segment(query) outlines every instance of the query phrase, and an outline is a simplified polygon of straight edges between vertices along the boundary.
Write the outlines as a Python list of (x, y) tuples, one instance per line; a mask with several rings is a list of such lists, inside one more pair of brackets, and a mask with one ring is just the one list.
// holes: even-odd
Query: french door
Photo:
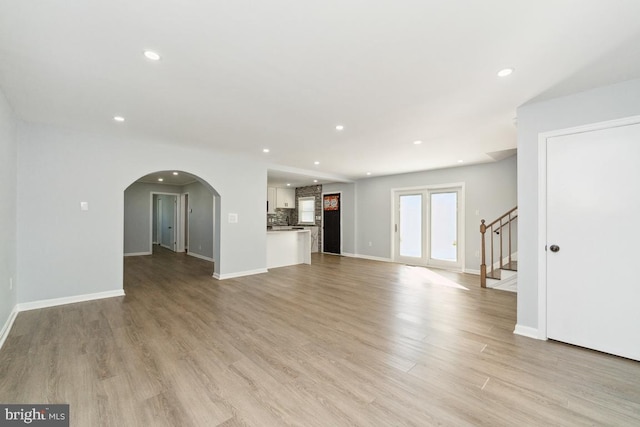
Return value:
[(462, 226), (463, 222), (461, 205), (463, 190), (461, 186), (451, 187), (425, 188), (406, 190), (398, 190), (394, 192), (394, 261), (412, 264), (454, 269), (463, 269), (463, 234)]

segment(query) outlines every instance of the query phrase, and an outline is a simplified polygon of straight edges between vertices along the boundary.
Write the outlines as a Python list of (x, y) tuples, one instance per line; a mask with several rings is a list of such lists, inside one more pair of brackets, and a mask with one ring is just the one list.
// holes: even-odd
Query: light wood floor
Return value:
[(0, 403), (70, 403), (73, 426), (272, 426), (289, 425), (312, 426), (421, 426), (440, 425), (463, 426), (640, 425), (640, 363), (554, 342), (542, 342), (514, 335), (516, 294), (479, 288), (477, 277), (448, 273), (439, 276), (423, 268), (316, 254), (312, 264), (274, 269), (267, 274), (222, 281), (211, 278), (212, 264), (192, 257), (163, 251), (152, 256), (125, 258), (125, 296), (20, 313), (0, 354)]

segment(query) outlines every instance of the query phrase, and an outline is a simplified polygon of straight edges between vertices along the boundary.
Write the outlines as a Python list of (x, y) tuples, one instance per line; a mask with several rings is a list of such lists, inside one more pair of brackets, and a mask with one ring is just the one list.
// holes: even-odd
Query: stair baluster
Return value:
[[(499, 269), (504, 268), (503, 239), (504, 239), (502, 231), (504, 227), (508, 227), (508, 269), (514, 265), (512, 259), (512, 222), (518, 217), (517, 212), (517, 206), (487, 225), (484, 219), (481, 220), (480, 228), (481, 238), (481, 264), (480, 268), (481, 282), (481, 287), (486, 288), (486, 280), (488, 276), (494, 278), (498, 275), (494, 273), (495, 264), (494, 259), (494, 242), (496, 235), (499, 240)], [(486, 256), (486, 232), (488, 228), (490, 239), (490, 270), (487, 275)], [(495, 225), (497, 225), (497, 230), (493, 230)]]

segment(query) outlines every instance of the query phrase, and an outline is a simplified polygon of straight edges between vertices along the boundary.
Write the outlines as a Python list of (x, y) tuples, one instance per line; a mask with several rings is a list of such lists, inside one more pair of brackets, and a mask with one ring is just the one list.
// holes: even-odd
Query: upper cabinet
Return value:
[(276, 205), (276, 188), (274, 187), (268, 187), (267, 190), (267, 214), (271, 214), (275, 213)]
[(295, 208), (295, 190), (286, 188), (276, 188), (276, 207), (279, 208), (291, 209)]

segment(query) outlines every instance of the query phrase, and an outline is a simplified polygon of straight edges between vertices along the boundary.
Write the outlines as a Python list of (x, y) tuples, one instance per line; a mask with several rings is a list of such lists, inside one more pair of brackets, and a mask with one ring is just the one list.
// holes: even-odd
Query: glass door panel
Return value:
[(430, 258), (434, 260), (456, 262), (458, 257), (457, 244), (457, 226), (458, 222), (457, 213), (458, 208), (457, 203), (457, 192), (447, 192), (443, 193), (430, 193)]
[(422, 212), (423, 198), (422, 194), (399, 195), (399, 254), (402, 257), (422, 258), (423, 254), (422, 236), (423, 232), (422, 228), (423, 218)]

